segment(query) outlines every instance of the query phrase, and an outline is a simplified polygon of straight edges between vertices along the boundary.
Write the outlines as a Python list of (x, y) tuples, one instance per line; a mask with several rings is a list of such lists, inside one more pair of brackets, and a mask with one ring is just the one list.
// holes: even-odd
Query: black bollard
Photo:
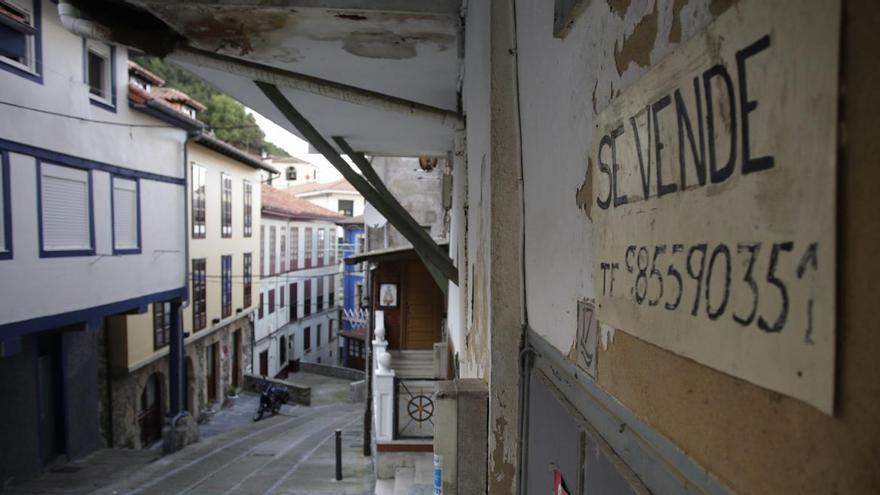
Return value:
[(342, 478), (342, 468), (341, 437), (342, 429), (337, 429), (335, 432), (335, 449), (336, 471), (336, 480), (341, 482)]

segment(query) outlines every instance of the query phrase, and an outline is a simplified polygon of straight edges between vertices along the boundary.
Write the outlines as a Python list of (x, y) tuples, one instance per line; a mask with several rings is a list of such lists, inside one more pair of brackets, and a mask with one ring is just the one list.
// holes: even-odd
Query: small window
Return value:
[(317, 243), (317, 261), (316, 266), (323, 266), (325, 262), (326, 248), (326, 229), (318, 229), (317, 232), (318, 236)]
[(284, 234), (284, 228), (281, 229), (280, 244), (280, 255), (279, 259), (280, 265), (280, 269), (279, 273), (286, 273), (286, 262), (287, 258), (286, 243), (286, 237)]
[(265, 276), (265, 265), (267, 257), (265, 249), (265, 226), (261, 224), (260, 237), (260, 276), (263, 277)]
[(232, 236), (232, 179), (228, 174), (222, 173), (221, 176), (222, 186), (221, 209), (221, 220), (222, 224), (221, 229), (221, 236), (227, 238)]
[(244, 307), (247, 308), (251, 306), (252, 302), (252, 253), (243, 253), (243, 293)]
[(231, 316), (232, 312), (232, 255), (223, 255), (221, 258), (221, 276), (222, 288), (221, 295), (222, 317), (225, 318)]
[(321, 343), (322, 325), (320, 324), (317, 325), (316, 334), (316, 347), (320, 347)]
[(289, 287), (289, 296), (290, 300), (289, 311), (289, 321), (295, 321), (298, 317), (298, 312), (297, 307), (299, 303), (298, 299), (297, 284), (292, 282)]
[(285, 306), (285, 291), (283, 286), (279, 288), (279, 308), (284, 308)]
[(276, 290), (272, 289), (268, 291), (268, 312), (269, 314), (273, 314), (275, 310), (275, 291)]
[(192, 272), (193, 328), (194, 332), (205, 328), (207, 323), (206, 312), (206, 259), (192, 259)]
[(309, 269), (312, 265), (312, 253), (313, 249), (312, 240), (312, 228), (305, 228), (304, 233), (304, 267)]
[(90, 39), (84, 41), (85, 47), (85, 75), (91, 101), (106, 106), (115, 107), (114, 75), (113, 46)]
[(168, 345), (170, 341), (170, 331), (172, 314), (171, 311), (171, 302), (163, 302), (155, 303), (153, 306), (154, 340), (154, 350), (158, 350)]
[(296, 181), (297, 179), (297, 171), (295, 167), (291, 166), (289, 166), (286, 170), (286, 177), (288, 181)]
[(116, 177), (112, 177), (112, 202), (114, 254), (127, 254), (140, 253), (140, 236), (139, 185), (136, 180)]
[(192, 167), (192, 238), (206, 238), (206, 168), (195, 164)]
[(249, 181), (245, 180), (243, 183), (244, 199), (243, 197), (244, 205), (244, 210), (243, 214), (244, 220), (243, 233), (244, 237), (252, 237), (253, 213), (253, 184)]
[(324, 303), (324, 277), (317, 277), (317, 306), (316, 311), (320, 312), (325, 309), (323, 305)]
[(264, 294), (261, 292), (259, 295), (259, 297), (258, 318), (261, 319), (264, 317)]
[(290, 270), (292, 271), (298, 269), (299, 238), (299, 228), (295, 227), (290, 227)]
[(0, 4), (0, 46), (0, 67), (41, 83), (42, 68), (39, 63), (41, 46), (40, 19), (40, 6), (41, 2), (32, 0), (2, 0)]
[(193, 119), (196, 119), (197, 112), (196, 109), (188, 105), (182, 105), (181, 108), (181, 112)]
[(269, 233), (269, 275), (275, 275), (276, 267), (276, 226), (270, 226)]
[(39, 163), (40, 176), (40, 211), (42, 256), (59, 256), (94, 255), (94, 241), (91, 196), (91, 176), (90, 171), (46, 163)]
[(354, 200), (344, 200), (340, 199), (338, 202), (338, 211), (344, 215), (349, 217), (353, 216)]
[(303, 317), (311, 315), (311, 293), (312, 295), (311, 286), (311, 280), (306, 280), (304, 283)]
[(336, 298), (335, 289), (335, 277), (331, 275), (328, 278), (329, 292), (329, 296), (328, 307), (333, 307), (335, 304), (335, 296)]
[(305, 352), (309, 351), (311, 347), (311, 331), (310, 327), (305, 327), (303, 331), (303, 348)]

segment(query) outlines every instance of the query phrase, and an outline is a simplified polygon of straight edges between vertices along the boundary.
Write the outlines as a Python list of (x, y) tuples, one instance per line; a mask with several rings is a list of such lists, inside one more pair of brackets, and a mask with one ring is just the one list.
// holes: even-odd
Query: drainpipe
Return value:
[(57, 8), (60, 20), (62, 24), (66, 29), (74, 34), (88, 38), (110, 42), (111, 30), (107, 27), (90, 20), (84, 19), (77, 8), (68, 1), (64, 0), (59, 0)]

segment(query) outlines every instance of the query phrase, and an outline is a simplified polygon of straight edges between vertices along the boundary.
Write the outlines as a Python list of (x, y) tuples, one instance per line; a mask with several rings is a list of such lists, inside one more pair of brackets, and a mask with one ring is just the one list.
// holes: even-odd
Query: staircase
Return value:
[(393, 479), (387, 480), (377, 480), (375, 492), (376, 495), (431, 495), (433, 492), (433, 459), (432, 454), (419, 454), (413, 456), (414, 465), (410, 466), (398, 467), (395, 471), (395, 475)]
[(396, 377), (401, 378), (434, 378), (433, 350), (388, 350), (392, 358), (391, 365), (395, 372)]

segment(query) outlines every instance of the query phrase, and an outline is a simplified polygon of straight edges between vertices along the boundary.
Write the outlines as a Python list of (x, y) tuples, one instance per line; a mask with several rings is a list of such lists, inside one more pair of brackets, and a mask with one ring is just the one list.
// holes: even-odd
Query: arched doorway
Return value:
[(162, 435), (162, 381), (160, 373), (156, 372), (149, 376), (142, 390), (139, 405), (138, 420), (141, 436), (141, 443), (142, 447), (146, 448), (154, 442), (160, 440)]

